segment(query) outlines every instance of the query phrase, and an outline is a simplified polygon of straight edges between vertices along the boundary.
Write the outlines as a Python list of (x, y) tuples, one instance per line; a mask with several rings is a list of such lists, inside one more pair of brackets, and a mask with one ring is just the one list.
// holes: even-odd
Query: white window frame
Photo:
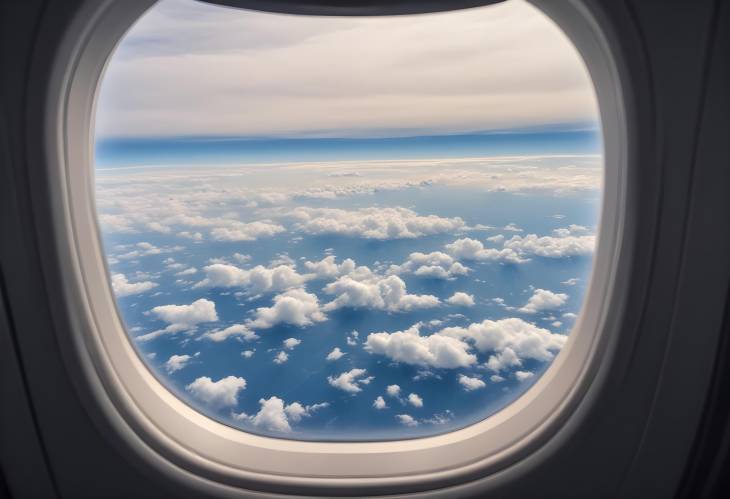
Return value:
[(546, 459), (546, 449), (567, 440), (605, 381), (624, 306), (621, 285), (628, 281), (631, 241), (627, 240), (626, 223), (631, 220), (632, 205), (626, 180), (629, 142), (619, 68), (612, 56), (609, 42), (588, 8), (580, 1), (532, 1), (563, 28), (584, 58), (596, 88), (602, 124), (605, 168), (602, 213), (592, 275), (582, 310), (567, 343), (545, 374), (523, 395), (501, 411), (476, 424), (446, 434), (409, 440), (374, 442), (309, 442), (271, 438), (247, 433), (210, 419), (180, 400), (156, 379), (134, 348), (117, 311), (97, 223), (94, 194), (92, 137), (96, 91), (110, 53), (129, 27), (154, 1), (109, 0), (89, 3), (79, 13), (60, 50), (47, 97), (55, 111), (47, 117), (45, 142), (54, 209), (55, 241), (61, 263), (65, 304), (75, 321), (71, 344), (64, 348), (64, 357), (77, 382), (91, 387), (93, 396), (84, 401), (91, 410), (111, 424), (132, 456), (168, 475), (170, 479), (226, 497), (244, 495), (252, 490), (316, 495), (359, 495), (426, 491), (480, 479), (503, 480), (505, 471), (534, 465), (534, 459)]

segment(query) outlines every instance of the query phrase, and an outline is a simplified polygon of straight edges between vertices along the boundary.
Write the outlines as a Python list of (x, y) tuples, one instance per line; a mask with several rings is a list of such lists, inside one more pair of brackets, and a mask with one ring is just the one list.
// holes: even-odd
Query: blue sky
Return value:
[(376, 19), (301, 18), (232, 10), (188, 2), (165, 2), (153, 8), (128, 34), (109, 65), (97, 108), (96, 199), (112, 285), (131, 340), (159, 380), (187, 403), (223, 423), (262, 435), (309, 440), (362, 440), (412, 438), (445, 432), (479, 421), (512, 402), (538, 379), (565, 345), (589, 281), (599, 213), (603, 167), (593, 90), (580, 60), (557, 27), (530, 6), (517, 0), (498, 6), (437, 15)]

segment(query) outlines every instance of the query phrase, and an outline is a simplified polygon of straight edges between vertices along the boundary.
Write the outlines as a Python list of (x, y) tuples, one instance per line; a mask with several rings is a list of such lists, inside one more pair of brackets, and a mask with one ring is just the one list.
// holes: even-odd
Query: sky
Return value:
[(323, 441), (391, 440), (435, 435), (476, 423), (502, 409), (530, 388), (566, 345), (589, 282), (599, 220), (603, 171), (600, 130), (592, 84), (573, 46), (550, 20), (522, 0), (450, 13), (380, 18), (333, 18), (301, 17), (237, 10), (180, 0), (158, 3), (130, 30), (112, 57), (100, 88), (96, 117), (96, 201), (111, 285), (132, 343), (158, 380), (186, 403), (224, 424), (269, 437)]

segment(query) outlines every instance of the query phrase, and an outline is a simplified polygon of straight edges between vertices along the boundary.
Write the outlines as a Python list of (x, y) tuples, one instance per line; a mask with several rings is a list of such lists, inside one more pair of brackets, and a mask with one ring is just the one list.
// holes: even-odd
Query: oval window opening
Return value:
[(578, 52), (557, 26), (536, 8), (520, 0), (454, 12), (392, 17), (324, 17), (281, 15), (228, 8), (181, 0), (156, 3), (128, 32), (113, 55), (101, 83), (95, 118), (95, 183), (98, 215), (113, 291), (131, 342), (162, 384), (197, 410), (216, 420), (251, 433), (300, 440), (331, 441), (399, 440), (445, 433), (481, 421), (518, 399), (546, 370), (567, 342), (589, 284), (602, 196), (603, 164), (600, 124), (593, 85)]

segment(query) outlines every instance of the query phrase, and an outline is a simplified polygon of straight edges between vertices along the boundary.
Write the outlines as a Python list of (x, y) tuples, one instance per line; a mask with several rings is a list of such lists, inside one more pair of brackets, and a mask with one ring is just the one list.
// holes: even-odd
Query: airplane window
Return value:
[(157, 378), (181, 399), (213, 419), (254, 434), (302, 440), (354, 441), (393, 440), (442, 434), (481, 421), (515, 401), (541, 377), (568, 342), (589, 284), (602, 198), (603, 164), (601, 130), (593, 84), (575, 47), (549, 18), (523, 0), (452, 12), (388, 17), (319, 17), (263, 13), (181, 0), (156, 3), (127, 33), (111, 58), (101, 84), (95, 119), (95, 182), (98, 217), (112, 287), (131, 342)]

